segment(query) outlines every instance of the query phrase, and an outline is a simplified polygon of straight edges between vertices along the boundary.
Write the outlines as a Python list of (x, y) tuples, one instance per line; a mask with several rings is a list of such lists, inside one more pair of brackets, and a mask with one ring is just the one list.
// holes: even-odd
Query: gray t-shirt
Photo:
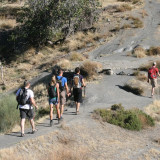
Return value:
[[(34, 98), (34, 94), (32, 90), (28, 89), (27, 90), (27, 99), (32, 98)], [(19, 108), (22, 109), (30, 109), (30, 106), (32, 110), (33, 108), (30, 104), (26, 104), (24, 105), (19, 105)], [(21, 88), (17, 91), (16, 95), (17, 97), (20, 92)]]

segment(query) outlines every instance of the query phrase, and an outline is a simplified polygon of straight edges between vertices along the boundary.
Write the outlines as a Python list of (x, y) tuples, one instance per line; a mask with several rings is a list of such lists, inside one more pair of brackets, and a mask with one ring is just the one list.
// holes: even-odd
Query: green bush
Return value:
[[(97, 114), (102, 118), (102, 120), (105, 122), (107, 122), (130, 130), (138, 130), (138, 131), (149, 126), (154, 126), (154, 121), (150, 116), (146, 114), (142, 111), (138, 109), (126, 110), (124, 110), (124, 107), (120, 104), (118, 105), (116, 104), (111, 107), (111, 109), (112, 110), (102, 109), (98, 109), (93, 112)], [(119, 109), (113, 110), (112, 111), (113, 107), (114, 109), (118, 107), (116, 106), (121, 106), (117, 108)]]
[(0, 101), (0, 132), (6, 132), (11, 130), (15, 125), (16, 124), (19, 122), (19, 112), (16, 108), (17, 104), (16, 99), (14, 95), (9, 95), (11, 96), (2, 97)]

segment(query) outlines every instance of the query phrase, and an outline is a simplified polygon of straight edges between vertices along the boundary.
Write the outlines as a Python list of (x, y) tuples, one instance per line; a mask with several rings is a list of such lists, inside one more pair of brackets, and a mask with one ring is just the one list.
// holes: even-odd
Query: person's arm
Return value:
[(82, 79), (82, 86), (85, 87), (86, 85), (83, 78)]
[(30, 99), (30, 100), (32, 104), (32, 105), (36, 107), (37, 110), (38, 108), (38, 107), (35, 102), (35, 100), (32, 96)]
[(65, 82), (65, 86), (68, 97), (70, 95), (68, 87), (67, 82)]
[(59, 89), (59, 84), (58, 83), (56, 84), (57, 92), (58, 102), (60, 102)]

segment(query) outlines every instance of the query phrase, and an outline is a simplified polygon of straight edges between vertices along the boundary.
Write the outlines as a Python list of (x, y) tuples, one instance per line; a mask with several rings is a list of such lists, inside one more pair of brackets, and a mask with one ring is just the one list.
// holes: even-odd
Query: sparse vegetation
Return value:
[(160, 47), (150, 47), (150, 48), (147, 53), (147, 55), (151, 56), (154, 55), (160, 55)]
[(133, 27), (136, 28), (143, 28), (143, 23), (140, 18), (131, 16), (127, 17), (127, 20), (132, 20)]
[(145, 49), (141, 47), (138, 47), (134, 49), (132, 54), (134, 54), (132, 55), (138, 58), (142, 58), (146, 56), (146, 50)]
[(116, 104), (112, 106), (111, 105), (111, 109), (98, 109), (94, 111), (94, 114), (99, 115), (105, 123), (106, 122), (107, 122), (130, 130), (138, 130), (138, 131), (142, 129), (150, 126), (154, 126), (154, 120), (148, 115), (142, 111), (138, 109), (126, 110), (124, 108), (121, 104)]
[(126, 4), (122, 4), (122, 5), (116, 7), (117, 12), (123, 12), (132, 10), (132, 7), (130, 5)]
[(97, 76), (99, 71), (102, 69), (102, 65), (100, 63), (96, 62), (89, 61), (85, 61), (81, 67), (81, 71), (82, 75), (83, 75), (87, 78), (86, 79), (90, 80), (91, 79), (96, 79)]
[(129, 24), (124, 24), (121, 28), (124, 29), (131, 28), (133, 27)]
[(85, 58), (82, 54), (74, 52), (70, 55), (70, 60), (73, 61), (81, 61), (85, 60)]
[(160, 120), (160, 101), (158, 100), (154, 100), (152, 104), (149, 104), (149, 105), (145, 107), (145, 112), (153, 118), (154, 120), (159, 122)]
[(142, 95), (144, 91), (143, 90), (142, 88), (138, 87), (134, 87), (128, 84), (126, 84), (121, 88), (128, 92), (130, 92), (136, 95)]
[(11, 96), (6, 96), (2, 98), (1, 97), (0, 104), (0, 132), (7, 132), (11, 130), (19, 121), (20, 117), (19, 119), (19, 111), (16, 109), (17, 105), (16, 99), (14, 95), (9, 95)]

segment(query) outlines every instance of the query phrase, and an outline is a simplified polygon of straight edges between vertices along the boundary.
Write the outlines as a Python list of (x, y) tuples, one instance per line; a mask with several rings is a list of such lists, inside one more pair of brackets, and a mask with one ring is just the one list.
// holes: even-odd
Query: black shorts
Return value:
[(82, 89), (80, 88), (75, 88), (73, 89), (74, 101), (77, 102), (82, 103)]
[(33, 109), (20, 109), (20, 115), (21, 119), (27, 119), (25, 118), (33, 119), (34, 115)]

